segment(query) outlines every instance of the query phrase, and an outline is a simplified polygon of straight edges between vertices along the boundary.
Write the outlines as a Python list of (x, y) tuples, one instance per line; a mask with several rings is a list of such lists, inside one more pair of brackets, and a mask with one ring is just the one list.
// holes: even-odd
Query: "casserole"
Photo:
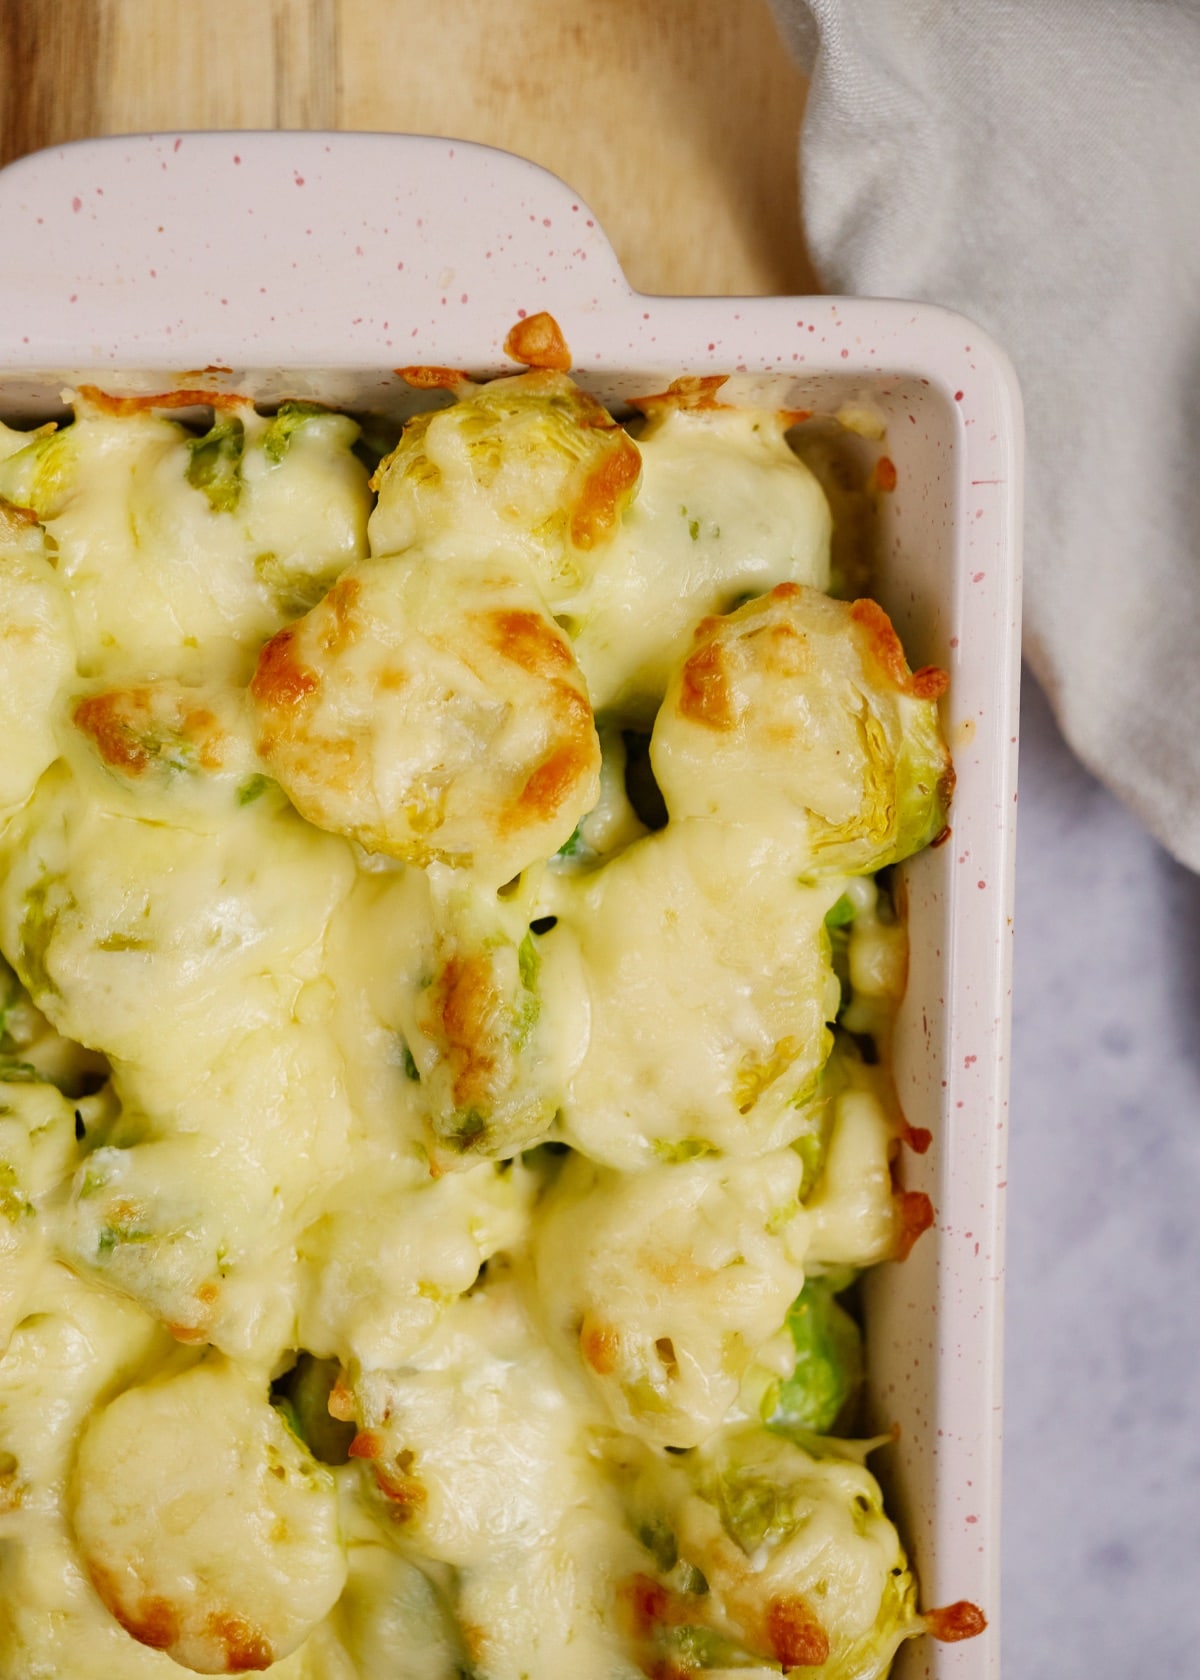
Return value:
[(19, 424), (57, 414), (63, 384), (127, 391), (238, 390), (262, 402), (298, 397), (395, 416), (425, 404), (391, 368), (448, 364), (484, 376), (510, 370), (500, 343), (510, 321), (549, 309), (564, 329), (579, 380), (609, 404), (662, 387), (677, 375), (729, 374), (732, 401), (841, 414), (892, 463), (880, 518), (877, 593), (895, 621), (913, 663), (935, 662), (951, 672), (949, 734), (959, 778), (949, 843), (906, 866), (912, 968), (897, 1035), (896, 1077), (910, 1125), (933, 1132), (934, 1149), (909, 1167), (908, 1186), (931, 1195), (938, 1222), (907, 1263), (875, 1274), (867, 1310), (874, 1421), (901, 1431), (881, 1470), (930, 1605), (966, 1598), (985, 1608), (990, 1632), (959, 1647), (908, 1646), (896, 1674), (996, 1674), (1000, 1250), (1015, 742), (1017, 420), (1014, 384), (1001, 355), (962, 319), (919, 306), (846, 300), (654, 300), (631, 293), (588, 209), (542, 170), (485, 149), (435, 140), (303, 135), (143, 137), (77, 146), (23, 161), (0, 181), (13, 260), (0, 315), (0, 412)]

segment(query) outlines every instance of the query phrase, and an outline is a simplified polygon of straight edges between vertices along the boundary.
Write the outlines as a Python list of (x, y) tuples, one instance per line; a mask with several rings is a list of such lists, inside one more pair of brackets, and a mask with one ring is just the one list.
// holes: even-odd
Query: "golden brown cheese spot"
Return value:
[(677, 709), (682, 715), (715, 730), (726, 732), (736, 729), (737, 717), (723, 651), (719, 643), (709, 642), (692, 653), (683, 666)]
[(264, 707), (274, 709), (293, 709), (319, 688), (317, 676), (298, 660), (295, 650), (296, 632), (291, 628), (284, 628), (263, 647), (250, 688), (251, 695)]
[(985, 1630), (988, 1624), (985, 1616), (981, 1609), (970, 1601), (956, 1601), (951, 1605), (926, 1611), (923, 1618), (927, 1632), (934, 1638), (943, 1642), (954, 1642), (978, 1636)]
[(610, 1375), (616, 1369), (620, 1354), (620, 1336), (615, 1326), (596, 1319), (591, 1313), (585, 1315), (580, 1329), (579, 1340), (581, 1355), (593, 1371), (602, 1376)]
[(638, 1572), (622, 1584), (619, 1590), (619, 1601), (626, 1630), (634, 1637), (640, 1639), (650, 1638), (661, 1628), (685, 1625), (696, 1619), (696, 1607), (694, 1601), (666, 1587), (647, 1574)]
[(569, 643), (530, 584), (496, 561), (464, 556), (419, 556), (410, 551), (346, 573), (306, 616), (280, 633), (264, 648), (249, 692), (258, 712), (258, 747), (269, 771), (307, 820), (407, 862), (446, 862), (503, 884), (537, 857), (553, 853), (596, 799), (600, 755), (590, 703)]
[(422, 1508), (430, 1497), (425, 1484), (412, 1470), (418, 1456), (406, 1446), (391, 1458), (385, 1457), (388, 1445), (377, 1430), (360, 1430), (350, 1444), (350, 1458), (367, 1458), (375, 1475), (376, 1486), (392, 1506), (392, 1514), (398, 1522), (406, 1522)]
[(328, 1397), (327, 1406), (330, 1416), (342, 1422), (352, 1422), (356, 1420), (356, 1409), (352, 1391), (348, 1385), (344, 1373), (340, 1373)]
[(768, 1606), (765, 1621), (766, 1642), (771, 1655), (787, 1669), (806, 1666), (815, 1667), (823, 1665), (828, 1659), (830, 1652), (829, 1638), (823, 1626), (804, 1598), (797, 1594), (773, 1599)]
[(486, 638), (503, 656), (531, 674), (551, 677), (559, 670), (572, 668), (573, 658), (568, 643), (542, 615), (531, 611), (514, 609), (496, 611), (478, 616)]
[(917, 1154), (924, 1155), (932, 1144), (932, 1132), (926, 1128), (915, 1128), (905, 1118), (902, 1122), (901, 1131), (901, 1138), (903, 1143)]
[[(210, 1339), (221, 1289), (217, 1283), (210, 1281), (199, 1286), (193, 1297), (198, 1305), (192, 1321), (176, 1320), (164, 1320), (164, 1326), (174, 1339), (185, 1345), (205, 1345)], [(131, 1215), (128, 1220), (122, 1221), (129, 1225), (136, 1225), (138, 1219)]]
[(571, 515), (570, 528), (571, 539), (578, 548), (588, 550), (607, 537), (617, 524), (621, 510), (625, 505), (641, 473), (641, 455), (635, 444), (621, 431), (615, 429), (612, 449), (607, 452), (585, 480)]
[(172, 1606), (159, 1596), (147, 1595), (132, 1606), (124, 1602), (115, 1576), (101, 1565), (90, 1562), (88, 1572), (96, 1591), (106, 1608), (123, 1629), (140, 1643), (159, 1650), (166, 1650), (178, 1641), (180, 1630), (179, 1618)]
[(224, 1653), (227, 1673), (260, 1671), (270, 1667), (275, 1660), (273, 1647), (260, 1630), (241, 1616), (228, 1612), (210, 1614), (207, 1623), (207, 1628), (215, 1643)]
[(897, 483), (897, 472), (894, 462), (886, 455), (880, 457), (875, 466), (873, 476), (876, 490), (882, 493), (890, 493), (895, 490)]
[(726, 406), (717, 401), (716, 394), (728, 381), (728, 374), (697, 376), (681, 376), (671, 381), (666, 391), (631, 399), (632, 406), (647, 414), (666, 408), (676, 408), (684, 410), (711, 410)]
[(131, 775), (139, 775), (147, 769), (152, 761), (151, 754), (132, 724), (131, 712), (140, 711), (145, 722), (149, 719), (148, 690), (133, 689), (88, 697), (77, 704), (72, 713), (72, 722), (81, 732), (91, 738), (104, 762)]
[(128, 396), (116, 396), (105, 392), (91, 384), (82, 384), (77, 388), (80, 397), (91, 407), (109, 416), (126, 417), (150, 410), (209, 406), (216, 409), (245, 407), (249, 400), (239, 394), (207, 389), (181, 389), (148, 395)]
[(443, 389), (456, 390), (471, 383), (464, 372), (445, 366), (420, 364), (396, 368), (393, 372), (414, 389), (429, 390)]
[(924, 1192), (912, 1191), (901, 1191), (896, 1198), (898, 1228), (896, 1259), (903, 1260), (908, 1256), (919, 1237), (933, 1225), (935, 1216), (930, 1198)]
[(571, 366), (571, 354), (556, 320), (548, 312), (540, 311), (518, 321), (506, 336), (503, 349), (512, 360), (532, 368), (568, 372)]
[(810, 670), (812, 662), (810, 645), (806, 637), (792, 625), (785, 621), (770, 626), (763, 635), (765, 651), (761, 666), (769, 675), (785, 678), (792, 678), (804, 675)]
[(401, 1522), (408, 1521), (426, 1505), (428, 1494), (423, 1482), (413, 1473), (414, 1453), (408, 1449), (403, 1449), (389, 1462), (374, 1461), (373, 1469), (377, 1485), (388, 1500), (393, 1518)]
[(206, 1327), (200, 1326), (191, 1326), (171, 1321), (165, 1321), (165, 1327), (174, 1339), (185, 1345), (204, 1345), (208, 1339)]
[(557, 748), (533, 771), (519, 794), (517, 806), (508, 814), (508, 822), (514, 827), (525, 821), (543, 821), (553, 816), (566, 802), (590, 763), (591, 754), (585, 741), (577, 740)]
[(433, 987), (433, 1010), (440, 1023), (444, 1058), (451, 1073), (454, 1101), (462, 1108), (487, 1106), (492, 1096), (497, 1065), (496, 1042), (504, 1011), (504, 1001), (498, 988), (492, 962), (486, 954), (450, 958)]
[(852, 604), (851, 617), (863, 632), (869, 652), (897, 689), (915, 699), (934, 700), (944, 694), (950, 683), (947, 673), (935, 667), (924, 667), (914, 672), (910, 671), (901, 642), (887, 614), (878, 603), (870, 599), (860, 599)]
[(174, 749), (188, 753), (195, 766), (209, 772), (219, 771), (224, 765), (228, 736), (210, 707), (189, 698), (187, 691), (167, 687), (136, 686), (88, 696), (76, 703), (71, 715), (74, 726), (91, 740), (103, 762), (126, 776), (139, 777)]

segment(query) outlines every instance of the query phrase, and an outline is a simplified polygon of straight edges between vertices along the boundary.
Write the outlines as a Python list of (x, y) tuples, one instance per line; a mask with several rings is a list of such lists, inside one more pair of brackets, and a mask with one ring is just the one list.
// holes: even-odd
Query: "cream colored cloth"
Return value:
[(988, 329), (1011, 354), (1023, 387), (1027, 424), (1025, 648), (1072, 745), (1182, 862), (1200, 870), (1200, 0), (772, 0), (781, 29), (812, 78), (801, 147), (803, 209), (815, 265), (828, 291), (926, 299), (955, 307)]

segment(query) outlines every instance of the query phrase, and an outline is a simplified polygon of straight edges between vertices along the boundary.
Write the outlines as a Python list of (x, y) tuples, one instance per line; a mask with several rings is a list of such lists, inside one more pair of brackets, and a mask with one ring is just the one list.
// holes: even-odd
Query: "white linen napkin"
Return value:
[(1025, 649), (1073, 748), (1182, 862), (1200, 871), (1200, 3), (1184, 0), (771, 0), (781, 29), (812, 79), (800, 150), (804, 217), (817, 273), (828, 291), (932, 300), (959, 309), (989, 330), (1012, 356), (1022, 385), (1028, 422)]

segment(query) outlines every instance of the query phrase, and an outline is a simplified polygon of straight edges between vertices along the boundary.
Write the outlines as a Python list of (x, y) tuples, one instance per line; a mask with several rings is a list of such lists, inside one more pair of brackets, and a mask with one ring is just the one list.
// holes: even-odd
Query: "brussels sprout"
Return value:
[(552, 1061), (538, 1031), (542, 1008), (538, 939), (521, 919), (520, 905), (506, 905), (484, 893), (456, 888), (435, 912), (434, 956), (424, 989), (415, 1002), (413, 1018), (404, 1022), (405, 1073), (419, 1088), (419, 1099), (430, 1134), (430, 1145), (439, 1168), (468, 1166), (482, 1157), (509, 1157), (539, 1142), (552, 1123), (560, 1098)]
[(58, 428), (51, 424), (37, 430), (26, 445), (0, 462), (0, 497), (17, 507), (30, 508), (42, 521), (53, 514), (70, 482), (79, 454), (79, 434), (73, 426)]
[(254, 1377), (212, 1355), (196, 1366), (128, 1389), (94, 1411), (80, 1437), (70, 1496), (70, 1521), (80, 1558), (108, 1609), (132, 1637), (198, 1672), (221, 1673), (265, 1669), (297, 1648), (337, 1602), (348, 1574), (333, 1475), (291, 1435)]
[(248, 654), (294, 613), (312, 605), (346, 567), (365, 552), (369, 475), (352, 452), (360, 430), (352, 419), (305, 404), (286, 404), (273, 419), (258, 416), (248, 402), (220, 409), (210, 430), (200, 437), (155, 410), (155, 398), (112, 399), (86, 390), (77, 398), (78, 418), (62, 430), (38, 434), (0, 461), (0, 498), (37, 515), (56, 554), (56, 582), (69, 599), (80, 670), (97, 677), (143, 671), (211, 678), (232, 641)]
[(205, 494), (214, 512), (231, 512), (237, 507), (241, 493), (241, 466), (245, 445), (245, 428), (242, 420), (235, 416), (217, 422), (208, 433), (188, 444), (189, 459), (186, 471), (187, 481)]
[(943, 830), (955, 778), (938, 719), (937, 698), (945, 689), (945, 675), (931, 667), (912, 673), (887, 615), (874, 601), (838, 602), (810, 588), (785, 583), (724, 617), (701, 620), (690, 652), (676, 671), (656, 723), (650, 757), (671, 818), (699, 817), (730, 823), (760, 822), (788, 845), (804, 878), (870, 874), (923, 848)]
[(282, 404), (262, 435), (261, 448), (268, 459), (275, 464), (281, 462), (288, 451), (294, 433), (309, 420), (328, 414), (329, 410), (318, 404), (301, 401), (290, 401)]
[(592, 1158), (627, 1169), (675, 1158), (679, 1146), (699, 1146), (736, 1155), (760, 1154), (817, 1129), (808, 1108), (820, 1095), (820, 1073), (833, 1043), (827, 1024), (836, 1016), (840, 994), (821, 936), (823, 918), (840, 893), (838, 882), (799, 885), (786, 853), (750, 826), (684, 821), (638, 839), (598, 868), (560, 877), (553, 906), (561, 928), (578, 941), (591, 989), (591, 1031), (563, 1107), (563, 1136)]
[(303, 815), (317, 826), (348, 835), (367, 847), (416, 864), (440, 861), (471, 870), (497, 888), (567, 840), (581, 815), (595, 804), (601, 755), (585, 685), (570, 648), (519, 561), (424, 552), (356, 565), (305, 618), (279, 632), (263, 648), (251, 687), (264, 763)]
[(627, 726), (649, 730), (675, 665), (686, 656), (695, 623), (706, 613), (721, 613), (785, 580), (824, 588), (828, 578), (830, 517), (821, 488), (789, 447), (785, 437), (788, 416), (770, 411), (710, 405), (684, 408), (655, 404), (652, 420), (634, 435), (642, 457), (642, 481), (616, 541), (595, 559), (592, 574), (568, 605), (569, 628), (596, 707)]
[(787, 1314), (787, 1327), (795, 1345), (796, 1361), (792, 1376), (772, 1388), (765, 1399), (762, 1414), (767, 1427), (784, 1436), (798, 1429), (822, 1435), (846, 1431), (851, 1426), (863, 1376), (862, 1336), (857, 1324), (838, 1302), (831, 1279), (811, 1277)]
[(788, 1672), (819, 1670), (823, 1680), (883, 1680), (898, 1646), (923, 1628), (915, 1607), (915, 1587), (895, 1529), (883, 1511), (880, 1490), (872, 1475), (848, 1453), (817, 1457), (759, 1427), (723, 1429), (691, 1453), (671, 1461), (627, 1454), (623, 1490), (635, 1528), (656, 1520), (671, 1529), (680, 1559), (695, 1568), (706, 1592), (680, 1591), (678, 1563), (662, 1583), (640, 1576), (631, 1585), (633, 1634), (647, 1655), (685, 1648), (702, 1667), (740, 1665), (743, 1653)]
[(528, 559), (548, 600), (576, 588), (587, 570), (586, 555), (612, 538), (640, 477), (640, 453), (630, 437), (597, 401), (579, 389), (565, 374), (540, 370), (487, 384), (451, 407), (420, 414), (408, 423), (395, 449), (381, 464), (372, 482), (380, 497), (369, 527), (373, 554), (395, 553), (439, 537), (521, 550)]
[(352, 1672), (360, 1680), (475, 1680), (477, 1672), (470, 1663), (445, 1590), (440, 1589), (419, 1566), (396, 1553), (377, 1528), (368, 1529), (360, 1522), (348, 1550), (348, 1582), (330, 1618), (354, 1666)]

